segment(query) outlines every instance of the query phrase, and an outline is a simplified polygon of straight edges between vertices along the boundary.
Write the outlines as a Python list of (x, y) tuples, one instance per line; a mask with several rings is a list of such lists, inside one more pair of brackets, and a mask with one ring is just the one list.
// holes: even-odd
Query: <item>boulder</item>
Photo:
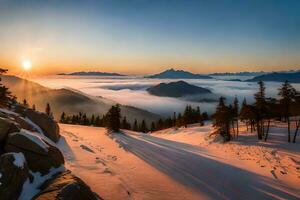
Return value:
[(57, 123), (50, 117), (44, 113), (42, 113), (35, 111), (31, 109), (27, 109), (24, 111), (24, 115), (41, 128), (44, 134), (53, 141), (57, 143), (60, 137), (59, 131), (59, 127)]
[(41, 128), (44, 134), (53, 141), (57, 143), (60, 137), (59, 131), (59, 127), (57, 123), (52, 119), (54, 118), (49, 117), (47, 114), (39, 112), (29, 108), (27, 108), (19, 104), (18, 104), (14, 106), (14, 111), (19, 114), (23, 117), (25, 118), (27, 117), (28, 118), (34, 123)]
[(3, 118), (4, 118), (11, 121), (12, 122), (19, 128), (27, 129), (28, 130), (35, 131), (35, 128), (22, 117), (16, 113), (14, 114), (10, 113), (6, 113), (0, 112), (0, 117)]
[(11, 119), (0, 117), (0, 144), (2, 144), (8, 135), (9, 134), (14, 132), (18, 132), (20, 130), (17, 124), (13, 121)]
[(23, 154), (21, 153), (5, 153), (7, 154), (3, 154), (0, 158), (0, 196), (1, 200), (17, 200), (22, 190), (22, 187), (24, 183), (27, 179), (29, 175), (29, 172), (27, 164)]
[(56, 168), (64, 164), (64, 158), (62, 154), (58, 148), (51, 144), (52, 142), (41, 136), (39, 134), (22, 129), (20, 132), (10, 134), (7, 139), (4, 148), (5, 152), (22, 152), (24, 155), (27, 161), (29, 169), (35, 172), (39, 172), (43, 175), (47, 174), (52, 167)]
[(56, 177), (49, 181), (45, 183), (40, 187), (41, 191), (40, 193), (36, 195), (33, 199), (36, 200), (53, 200), (57, 199), (62, 200), (97, 200), (101, 199), (101, 198), (91, 191), (91, 189), (79, 178), (71, 174), (70, 171), (66, 171), (56, 176)]

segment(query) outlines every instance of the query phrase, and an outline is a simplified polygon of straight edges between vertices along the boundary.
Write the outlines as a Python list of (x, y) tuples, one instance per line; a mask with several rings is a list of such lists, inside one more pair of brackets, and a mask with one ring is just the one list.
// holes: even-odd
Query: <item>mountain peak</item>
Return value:
[(170, 69), (164, 71), (158, 74), (150, 75), (151, 76), (146, 76), (146, 78), (153, 78), (170, 79), (211, 79), (211, 77), (206, 75), (196, 74), (187, 71), (181, 70), (175, 70), (174, 68), (170, 68)]

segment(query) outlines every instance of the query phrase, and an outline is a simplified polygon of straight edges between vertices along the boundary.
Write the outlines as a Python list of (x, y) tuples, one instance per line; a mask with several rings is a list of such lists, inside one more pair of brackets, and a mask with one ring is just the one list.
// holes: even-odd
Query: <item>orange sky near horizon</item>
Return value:
[(185, 70), (195, 73), (202, 73), (204, 74), (218, 72), (230, 72), (253, 71), (270, 71), (293, 70), (299, 70), (296, 63), (287, 64), (287, 62), (281, 65), (276, 65), (276, 61), (271, 65), (268, 63), (260, 65), (257, 65), (249, 63), (246, 65), (241, 65), (235, 60), (232, 65), (226, 65), (222, 63), (230, 63), (230, 61), (225, 58), (212, 62), (213, 63), (199, 61), (190, 59), (184, 59), (177, 58), (156, 60), (152, 58), (142, 58), (138, 59), (122, 58), (115, 59), (111, 58), (107, 59), (103, 59), (99, 58), (99, 61), (91, 59), (91, 62), (86, 61), (84, 62), (74, 59), (68, 57), (67, 59), (61, 58), (62, 59), (56, 58), (55, 62), (53, 59), (48, 60), (45, 58), (37, 56), (28, 57), (16, 56), (16, 57), (6, 60), (0, 57), (0, 67), (9, 70), (8, 74), (18, 75), (24, 73), (24, 69), (22, 67), (22, 62), (25, 58), (32, 62), (32, 69), (28, 72), (31, 76), (50, 75), (54, 75), (60, 73), (69, 73), (79, 71), (89, 71), (112, 72), (131, 75), (141, 75), (157, 73), (170, 68)]

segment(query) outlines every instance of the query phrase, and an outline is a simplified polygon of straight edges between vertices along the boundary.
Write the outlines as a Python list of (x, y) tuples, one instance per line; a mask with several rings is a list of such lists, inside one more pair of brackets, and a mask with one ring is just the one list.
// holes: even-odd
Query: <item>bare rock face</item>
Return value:
[(75, 200), (73, 199), (80, 200), (97, 200), (101, 199), (101, 198), (91, 191), (91, 190), (82, 180), (75, 176), (70, 173), (70, 171), (65, 172), (60, 174), (50, 181), (45, 183), (41, 186), (41, 192), (32, 199), (39, 200), (59, 200)]
[[(29, 122), (25, 120), (25, 118), (20, 116), (16, 114), (12, 114), (4, 113), (0, 112), (0, 118), (2, 118), (8, 120), (16, 125), (19, 129), (20, 130), (21, 128), (33, 131), (36, 131), (35, 127), (32, 126), (32, 124), (28, 123)], [(17, 132), (16, 130), (15, 132)]]
[(20, 114), (28, 118), (34, 123), (41, 128), (44, 134), (53, 141), (57, 143), (60, 137), (59, 131), (59, 127), (57, 123), (50, 117), (47, 114), (35, 111), (31, 109), (25, 108), (22, 106), (19, 105), (15, 107), (15, 111)]
[(22, 129), (20, 132), (11, 134), (8, 137), (5, 144), (4, 149), (7, 152), (22, 152), (27, 160), (28, 166), (31, 170), (35, 172), (39, 172), (43, 175), (48, 173), (51, 168), (56, 168), (64, 164), (64, 158), (62, 154), (59, 149), (52, 145), (46, 139), (35, 133)]
[(0, 199), (3, 200), (16, 200), (19, 196), (22, 190), (22, 187), (29, 175), (29, 172), (27, 164), (23, 154), (21, 153), (5, 153), (7, 154), (3, 154), (0, 158)]
[(44, 113), (37, 112), (30, 109), (28, 109), (25, 111), (25, 115), (43, 130), (44, 134), (53, 141), (57, 143), (60, 137), (59, 131), (59, 127), (57, 123), (54, 120)]
[(8, 135), (9, 134), (14, 132), (18, 132), (20, 130), (17, 124), (13, 121), (11, 119), (5, 118), (0, 117), (0, 144), (2, 144)]

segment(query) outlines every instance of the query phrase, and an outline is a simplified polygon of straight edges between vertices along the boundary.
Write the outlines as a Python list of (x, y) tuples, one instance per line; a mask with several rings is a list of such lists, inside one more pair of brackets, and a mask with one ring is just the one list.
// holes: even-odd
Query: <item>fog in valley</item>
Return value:
[[(170, 79), (150, 79), (138, 77), (107, 77), (73, 76), (50, 76), (33, 79), (32, 80), (48, 87), (56, 89), (65, 88), (71, 88), (82, 92), (92, 96), (101, 96), (121, 104), (128, 105), (147, 110), (151, 112), (165, 116), (169, 116), (173, 114), (173, 112), (182, 112), (187, 104), (195, 106), (200, 106), (201, 110), (211, 114), (214, 110), (218, 99), (221, 95), (227, 98), (227, 103), (231, 103), (236, 95), (241, 103), (245, 97), (250, 104), (253, 100), (253, 95), (257, 90), (257, 83), (253, 82), (229, 81), (227, 77), (216, 77), (213, 79), (186, 79), (185, 81), (191, 84), (211, 90), (213, 94), (209, 94), (194, 96), (190, 96), (178, 98), (160, 97), (149, 94), (145, 89), (163, 82), (172, 82), (178, 80)], [(276, 97), (280, 83), (274, 82), (266, 82), (267, 96), (272, 97)], [(236, 79), (245, 80), (252, 77), (231, 76), (230, 79)], [(299, 90), (300, 88), (300, 84), (294, 84), (295, 88)]]

